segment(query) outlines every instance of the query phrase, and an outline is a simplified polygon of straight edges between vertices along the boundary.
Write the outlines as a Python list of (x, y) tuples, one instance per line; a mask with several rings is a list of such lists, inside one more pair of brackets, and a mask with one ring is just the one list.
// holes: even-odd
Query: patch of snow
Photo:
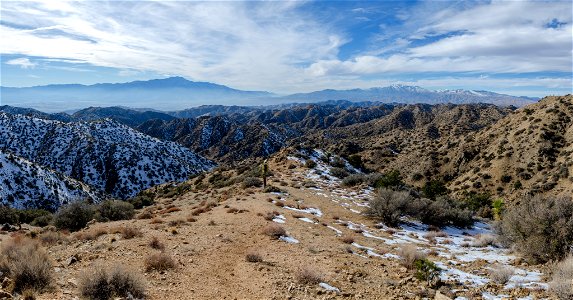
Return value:
[(324, 282), (320, 282), (322, 283), (319, 283), (319, 286), (323, 288), (328, 291), (332, 291), (338, 293), (341, 291), (339, 289), (328, 284)]
[(308, 218), (304, 217), (302, 218), (298, 218), (299, 220), (309, 223), (315, 224), (316, 223), (312, 220)]
[(283, 224), (286, 223), (286, 218), (282, 215), (278, 215), (276, 216), (271, 220), (274, 222)]
[(298, 240), (290, 236), (282, 236), (278, 238), (280, 239), (279, 240), (289, 243), (294, 244), (298, 244), (299, 242)]

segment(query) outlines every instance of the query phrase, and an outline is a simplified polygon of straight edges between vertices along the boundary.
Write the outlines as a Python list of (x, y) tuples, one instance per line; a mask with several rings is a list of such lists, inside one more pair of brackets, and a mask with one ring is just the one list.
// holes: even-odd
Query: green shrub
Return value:
[(362, 184), (366, 179), (365, 175), (361, 174), (353, 174), (349, 175), (343, 179), (341, 184), (348, 187), (355, 186)]
[(531, 198), (524, 199), (517, 205), (508, 207), (501, 220), (496, 227), (500, 238), (501, 242), (509, 246), (512, 245), (528, 259), (536, 263), (541, 263), (562, 258), (568, 253), (573, 242), (573, 203), (572, 199), (567, 197), (553, 198), (554, 197), (544, 198), (539, 195)]
[(512, 177), (513, 176), (507, 175), (502, 175), (500, 179), (501, 181), (501, 182), (505, 183), (509, 183), (511, 181)]
[(473, 211), (476, 212), (485, 207), (489, 207), (488, 208), (492, 206), (492, 200), (490, 194), (486, 193), (479, 194), (477, 193), (470, 193), (466, 199), (465, 198), (465, 202), (468, 208)]
[(492, 212), (495, 220), (497, 220), (501, 219), (501, 217), (505, 207), (504, 208), (504, 203), (503, 199), (500, 198), (493, 201), (492, 206)]
[(404, 184), (402, 180), (402, 176), (398, 170), (391, 170), (378, 178), (374, 185), (374, 187), (379, 188), (385, 188), (402, 186)]
[(142, 191), (144, 192), (141, 192), (136, 196), (127, 200), (127, 201), (133, 205), (135, 209), (141, 209), (141, 208), (153, 205), (155, 203), (154, 198), (155, 198), (153, 194), (151, 192), (147, 191)]
[(378, 190), (377, 194), (370, 200), (369, 207), (366, 209), (365, 214), (381, 221), (390, 226), (395, 226), (399, 224), (401, 216), (405, 214), (408, 210), (408, 206), (413, 199), (408, 192), (402, 191), (399, 192), (383, 188)]
[(95, 214), (95, 210), (93, 206), (86, 202), (73, 202), (61, 207), (54, 216), (54, 220), (53, 221), (55, 226), (60, 229), (66, 229), (72, 231), (76, 231), (81, 229), (85, 227), (87, 223), (93, 219)]
[(51, 224), (53, 220), (53, 215), (51, 214), (47, 214), (49, 215), (43, 215), (36, 218), (29, 224), (33, 226), (43, 227), (47, 226)]
[(513, 185), (514, 189), (521, 189), (522, 185), (522, 183), (518, 180), (519, 181), (515, 181)]
[(316, 167), (317, 165), (318, 164), (314, 161), (310, 159), (307, 159), (305, 162), (305, 167), (310, 168), (308, 169), (312, 169)]
[(15, 224), (19, 224), (19, 215), (16, 209), (14, 209), (8, 206), (0, 205), (0, 224), (5, 224), (5, 223), (14, 225)]
[(341, 179), (347, 177), (349, 174), (347, 170), (343, 168), (337, 167), (332, 167), (330, 170), (330, 174), (333, 176)]
[(259, 178), (253, 177), (247, 177), (243, 180), (242, 185), (243, 188), (256, 187), (260, 187), (262, 186), (262, 182)]
[(132, 219), (135, 214), (134, 207), (131, 203), (123, 201), (117, 200), (107, 200), (97, 205), (97, 211), (98, 215), (97, 217), (98, 221), (108, 221), (127, 220)]
[(330, 165), (335, 168), (345, 168), (346, 165), (344, 160), (341, 158), (337, 156), (333, 158), (332, 158), (330, 162)]
[(426, 182), (422, 189), (424, 196), (430, 199), (434, 199), (439, 196), (446, 195), (448, 194), (448, 190), (444, 182), (442, 181), (433, 180)]
[(361, 155), (355, 154), (350, 156), (349, 156), (347, 160), (349, 163), (349, 164), (358, 169), (362, 169), (364, 166)]
[(420, 280), (426, 281), (430, 283), (434, 283), (439, 281), (439, 277), (441, 270), (436, 264), (429, 260), (425, 258), (423, 259), (419, 259), (414, 262), (414, 267), (416, 271), (415, 273), (415, 277)]
[(22, 223), (31, 224), (35, 219), (44, 216), (52, 215), (49, 211), (41, 209), (25, 209), (23, 210), (17, 210), (19, 217), (19, 222)]

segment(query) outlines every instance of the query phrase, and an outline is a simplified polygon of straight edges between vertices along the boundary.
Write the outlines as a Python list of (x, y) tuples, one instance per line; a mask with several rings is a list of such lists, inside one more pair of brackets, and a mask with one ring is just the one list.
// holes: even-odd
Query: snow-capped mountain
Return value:
[(50, 210), (54, 210), (64, 203), (86, 199), (90, 199), (97, 202), (101, 199), (102, 195), (85, 184), (76, 180), (70, 178), (58, 172), (45, 168), (12, 154), (0, 151), (0, 204), (18, 208), (41, 208)]
[(302, 93), (290, 95), (282, 98), (292, 101), (299, 101), (303, 102), (314, 101), (339, 100), (362, 101), (377, 101), (385, 103), (401, 103), (412, 104), (416, 103), (439, 104), (451, 103), (454, 104), (479, 103), (489, 103), (501, 106), (522, 106), (536, 102), (538, 98), (521, 97), (502, 94), (486, 91), (460, 90), (440, 90), (436, 91), (427, 89), (417, 86), (411, 86), (397, 84), (386, 87), (378, 87), (366, 89), (334, 90), (330, 89), (308, 93)]
[(95, 189), (123, 199), (134, 195), (141, 190), (159, 184), (171, 181), (182, 181), (192, 175), (213, 167), (214, 163), (173, 142), (162, 141), (144, 134), (124, 125), (108, 119), (98, 121), (66, 123), (20, 115), (12, 115), (0, 112), (0, 149), (4, 149), (33, 162), (50, 168), (88, 184)]

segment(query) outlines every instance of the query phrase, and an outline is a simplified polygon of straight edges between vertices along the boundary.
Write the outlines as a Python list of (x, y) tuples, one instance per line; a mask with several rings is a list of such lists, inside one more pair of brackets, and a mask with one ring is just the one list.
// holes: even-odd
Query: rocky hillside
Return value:
[(101, 199), (101, 194), (95, 191), (85, 184), (70, 178), (60, 173), (43, 167), (11, 154), (0, 151), (0, 204), (18, 208), (41, 208), (50, 210), (54, 210), (62, 204), (69, 202), (86, 199), (90, 199), (97, 201)]
[(175, 143), (158, 140), (111, 120), (65, 123), (25, 116), (0, 113), (0, 149), (4, 149), (40, 165), (45, 166), (88, 184), (98, 190), (120, 198), (126, 198), (134, 195), (141, 190), (164, 182), (185, 180), (189, 176), (208, 169), (214, 166), (212, 162)]
[(456, 179), (450, 184), (454, 190), (479, 189), (502, 195), (507, 194), (517, 195), (543, 193), (569, 195), (573, 194), (573, 95), (558, 97), (547, 97), (535, 104), (520, 109), (485, 129), (463, 138), (456, 152), (452, 156), (450, 168), (456, 172)]

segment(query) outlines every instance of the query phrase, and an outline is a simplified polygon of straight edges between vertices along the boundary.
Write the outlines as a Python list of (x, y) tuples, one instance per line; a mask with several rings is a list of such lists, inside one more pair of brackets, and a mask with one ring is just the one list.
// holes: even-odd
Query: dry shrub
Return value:
[(153, 236), (148, 245), (152, 248), (154, 249), (161, 250), (163, 251), (165, 248), (165, 246), (157, 237)]
[(272, 221), (275, 217), (279, 215), (279, 213), (275, 211), (271, 211), (273, 212), (266, 212), (263, 216), (264, 219), (268, 221)]
[(276, 201), (274, 204), (275, 206), (280, 207), (284, 207), (285, 205), (284, 203), (280, 201)]
[(163, 253), (158, 253), (147, 256), (144, 263), (145, 265), (145, 269), (147, 272), (154, 271), (165, 271), (171, 269), (175, 267), (175, 262), (172, 257), (167, 254), (162, 252)]
[(341, 240), (343, 243), (350, 244), (354, 243), (354, 238), (351, 236), (345, 236), (341, 238)]
[(269, 224), (263, 228), (262, 231), (265, 235), (269, 236), (273, 239), (277, 239), (281, 237), (282, 236), (286, 236), (286, 230), (282, 227), (276, 224)]
[(196, 222), (197, 220), (197, 219), (191, 216), (188, 216), (187, 219), (188, 222)]
[(4, 240), (0, 248), (0, 273), (7, 274), (13, 282), (13, 291), (19, 293), (29, 289), (32, 290), (42, 291), (48, 288), (53, 281), (53, 272), (51, 260), (48, 255), (38, 242), (25, 238), (18, 237)]
[(423, 260), (426, 258), (426, 254), (422, 252), (418, 251), (416, 245), (412, 244), (407, 244), (400, 248), (398, 254), (401, 257), (400, 262), (403, 266), (411, 270), (414, 266), (414, 262), (418, 260)]
[(164, 221), (158, 218), (155, 218), (151, 220), (150, 223), (151, 224), (160, 224), (164, 222)]
[(235, 213), (239, 211), (237, 208), (230, 208), (225, 212), (230, 213)]
[(97, 219), (100, 221), (110, 221), (125, 220), (132, 219), (135, 214), (134, 207), (131, 203), (125, 201), (115, 200), (107, 200), (97, 205)]
[(573, 299), (573, 255), (569, 255), (563, 260), (555, 265), (552, 274), (552, 279), (549, 285), (550, 290), (560, 298), (558, 299)]
[(170, 207), (168, 208), (167, 208), (160, 213), (163, 214), (170, 213), (174, 212), (181, 211), (181, 209), (177, 207)]
[(480, 234), (475, 237), (475, 240), (470, 244), (474, 247), (486, 247), (491, 245), (495, 245), (496, 239), (497, 238), (493, 235), (489, 234)]
[(434, 239), (438, 237), (446, 237), (448, 236), (447, 233), (446, 233), (442, 231), (429, 231), (428, 233), (424, 234), (424, 238), (429, 239)]
[(507, 245), (512, 245), (528, 259), (534, 262), (540, 263), (565, 257), (570, 250), (570, 247), (573, 243), (573, 203), (572, 199), (567, 197), (553, 198), (544, 198), (540, 196), (536, 196), (531, 198), (522, 200), (520, 204), (509, 207), (506, 211), (497, 227), (501, 242)]
[(150, 210), (146, 210), (144, 211), (137, 216), (137, 219), (152, 219), (154, 215), (153, 214)]
[(202, 207), (194, 209), (191, 213), (192, 216), (197, 216), (205, 212), (206, 212), (205, 208)]
[(315, 271), (308, 268), (301, 268), (296, 274), (297, 281), (302, 284), (314, 285), (324, 281), (324, 276), (321, 274)]
[(174, 227), (185, 224), (186, 222), (185, 220), (181, 219), (175, 219), (177, 220), (172, 220), (168, 222), (168, 224), (169, 226)]
[(249, 251), (246, 255), (245, 258), (247, 262), (250, 262), (254, 263), (261, 262), (263, 261), (262, 256), (257, 253), (258, 252), (253, 251)]
[(412, 198), (408, 192), (399, 192), (382, 188), (378, 192), (374, 198), (370, 200), (369, 207), (365, 212), (365, 214), (372, 217), (380, 220), (389, 226), (395, 226), (399, 224), (401, 216), (406, 213), (407, 207), (412, 201)]
[(130, 226), (123, 226), (115, 229), (114, 233), (120, 233), (122, 238), (125, 239), (130, 239), (143, 236), (142, 232), (137, 228)]
[(119, 298), (136, 299), (143, 299), (145, 296), (145, 285), (141, 276), (134, 271), (123, 267), (116, 267), (110, 271), (98, 265), (94, 270), (85, 271), (80, 278), (80, 286), (79, 284), (80, 293), (84, 298), (89, 299), (99, 300)]
[(490, 279), (494, 282), (500, 284), (504, 284), (508, 282), (511, 277), (512, 277), (515, 271), (512, 267), (508, 266), (498, 265), (499, 266), (495, 266), (490, 270), (489, 275)]
[(81, 241), (95, 240), (99, 237), (108, 233), (106, 229), (101, 227), (99, 228), (89, 229), (89, 230), (78, 232), (73, 235), (74, 239)]
[(63, 234), (61, 232), (55, 231), (45, 231), (39, 235), (39, 239), (43, 245), (52, 245), (62, 243), (66, 241), (67, 237)]

